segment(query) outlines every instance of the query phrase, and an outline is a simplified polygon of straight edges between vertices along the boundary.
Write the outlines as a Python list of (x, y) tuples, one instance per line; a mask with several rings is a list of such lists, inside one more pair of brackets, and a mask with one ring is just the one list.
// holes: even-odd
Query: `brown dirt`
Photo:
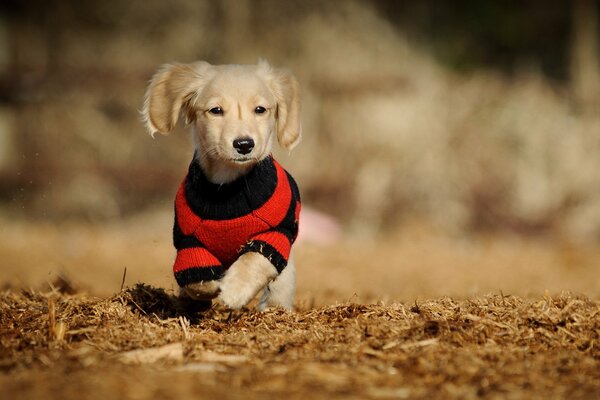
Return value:
[[(297, 311), (290, 313), (277, 310), (259, 314), (251, 309), (231, 312), (217, 305), (205, 314), (175, 298), (169, 270), (172, 254), (169, 241), (170, 216), (161, 214), (102, 226), (30, 224), (17, 221), (2, 221), (0, 282), (7, 286), (0, 294), (0, 399), (85, 399), (290, 398), (500, 398), (505, 399), (550, 398), (589, 399), (600, 398), (600, 290), (598, 249), (561, 242), (505, 237), (451, 238), (417, 226), (379, 242), (345, 241), (326, 247), (301, 242), (296, 249), (299, 272)], [(125, 289), (120, 291), (125, 266)]]
[(581, 296), (565, 295), (527, 300), (513, 296), (493, 295), (459, 301), (447, 298), (411, 304), (364, 304), (348, 303), (317, 308), (302, 307), (296, 312), (271, 311), (264, 313), (247, 310), (231, 312), (218, 307), (204, 314), (196, 312), (189, 304), (182, 304), (163, 290), (141, 284), (108, 298), (27, 291), (3, 293), (0, 298), (2, 342), (0, 383), (2, 398), (93, 398), (156, 398), (175, 399), (205, 397), (216, 398), (325, 398), (333, 396), (347, 398), (591, 398), (600, 395), (600, 303)]

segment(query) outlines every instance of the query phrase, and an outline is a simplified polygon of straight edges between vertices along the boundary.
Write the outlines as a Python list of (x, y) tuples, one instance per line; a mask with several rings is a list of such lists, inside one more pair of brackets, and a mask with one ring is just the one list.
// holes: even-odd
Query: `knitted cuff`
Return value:
[(291, 249), (291, 241), (286, 234), (277, 230), (270, 230), (256, 235), (251, 238), (250, 242), (257, 241), (266, 243), (272, 247), (286, 260), (288, 260)]
[(175, 277), (178, 284), (182, 287), (191, 283), (220, 279), (224, 273), (224, 269), (219, 260), (203, 247), (194, 247), (178, 250), (175, 262), (173, 268)]
[(283, 269), (287, 266), (287, 259), (274, 247), (268, 243), (260, 240), (252, 240), (244, 246), (240, 252), (240, 255), (249, 252), (256, 252), (262, 255), (270, 261), (276, 269), (278, 273), (281, 273)]
[(190, 284), (205, 281), (219, 280), (224, 274), (225, 270), (222, 266), (211, 266), (209, 267), (193, 267), (183, 270), (174, 273), (176, 281), (180, 287), (183, 287)]

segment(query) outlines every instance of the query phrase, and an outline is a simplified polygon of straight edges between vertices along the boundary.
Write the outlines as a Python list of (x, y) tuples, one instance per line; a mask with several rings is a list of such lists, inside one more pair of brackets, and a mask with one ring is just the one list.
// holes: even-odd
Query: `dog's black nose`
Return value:
[(245, 155), (250, 153), (256, 144), (252, 138), (238, 138), (233, 141), (233, 146), (239, 154)]

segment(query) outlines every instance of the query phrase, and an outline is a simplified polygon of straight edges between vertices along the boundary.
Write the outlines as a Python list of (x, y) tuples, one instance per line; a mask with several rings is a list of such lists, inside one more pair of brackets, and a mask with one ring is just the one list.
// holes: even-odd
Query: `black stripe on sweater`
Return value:
[(272, 246), (266, 242), (258, 240), (253, 240), (244, 246), (240, 252), (240, 255), (249, 252), (256, 252), (262, 255), (270, 261), (276, 269), (278, 273), (281, 273), (283, 269), (287, 266), (287, 260)]
[(298, 224), (296, 220), (295, 221), (296, 215), (297, 199), (292, 196), (290, 203), (287, 210), (286, 214), (283, 219), (273, 230), (281, 233), (286, 236), (290, 243), (294, 243), (298, 233)]
[(186, 286), (186, 285), (203, 281), (211, 281), (220, 279), (224, 275), (225, 271), (224, 266), (212, 266), (208, 267), (194, 267), (180, 271), (175, 273), (175, 278), (180, 287)]
[(174, 247), (178, 250), (195, 247), (206, 247), (194, 236), (187, 236), (182, 232), (177, 220), (177, 214), (175, 214), (175, 219), (173, 229), (173, 243)]
[(296, 183), (292, 176), (286, 171), (286, 175), (291, 189), (292, 195), (288, 209), (284, 218), (274, 230), (275, 230), (283, 234), (287, 237), (291, 244), (293, 244), (297, 237), (299, 228), (298, 223), (296, 220), (296, 209), (300, 200), (300, 194)]
[(285, 172), (289, 182), (293, 197), (298, 201), (300, 202), (301, 200), (300, 193), (297, 184), (292, 176), (286, 170)]

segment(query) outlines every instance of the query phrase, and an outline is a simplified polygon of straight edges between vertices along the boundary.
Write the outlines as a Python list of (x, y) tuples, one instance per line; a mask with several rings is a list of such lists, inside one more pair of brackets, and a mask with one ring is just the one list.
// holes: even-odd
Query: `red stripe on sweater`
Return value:
[(179, 226), (181, 230), (184, 235), (189, 236), (193, 234), (197, 228), (201, 221), (201, 219), (192, 211), (187, 202), (185, 195), (185, 185), (187, 178), (187, 176), (180, 185), (175, 199), (176, 215)]
[(172, 270), (176, 273), (190, 268), (199, 267), (209, 267), (221, 265), (221, 262), (206, 249), (204, 248), (188, 248), (179, 250)]
[(292, 193), (286, 172), (280, 164), (273, 160), (277, 174), (277, 186), (271, 198), (262, 206), (253, 212), (253, 214), (270, 225), (270, 227), (276, 227), (285, 217), (290, 206)]
[(212, 220), (202, 220), (195, 234), (199, 241), (212, 251), (215, 256), (227, 267), (237, 259), (239, 251), (255, 233), (271, 229), (268, 225), (251, 214), (246, 216), (228, 220), (222, 220), (218, 221)]

